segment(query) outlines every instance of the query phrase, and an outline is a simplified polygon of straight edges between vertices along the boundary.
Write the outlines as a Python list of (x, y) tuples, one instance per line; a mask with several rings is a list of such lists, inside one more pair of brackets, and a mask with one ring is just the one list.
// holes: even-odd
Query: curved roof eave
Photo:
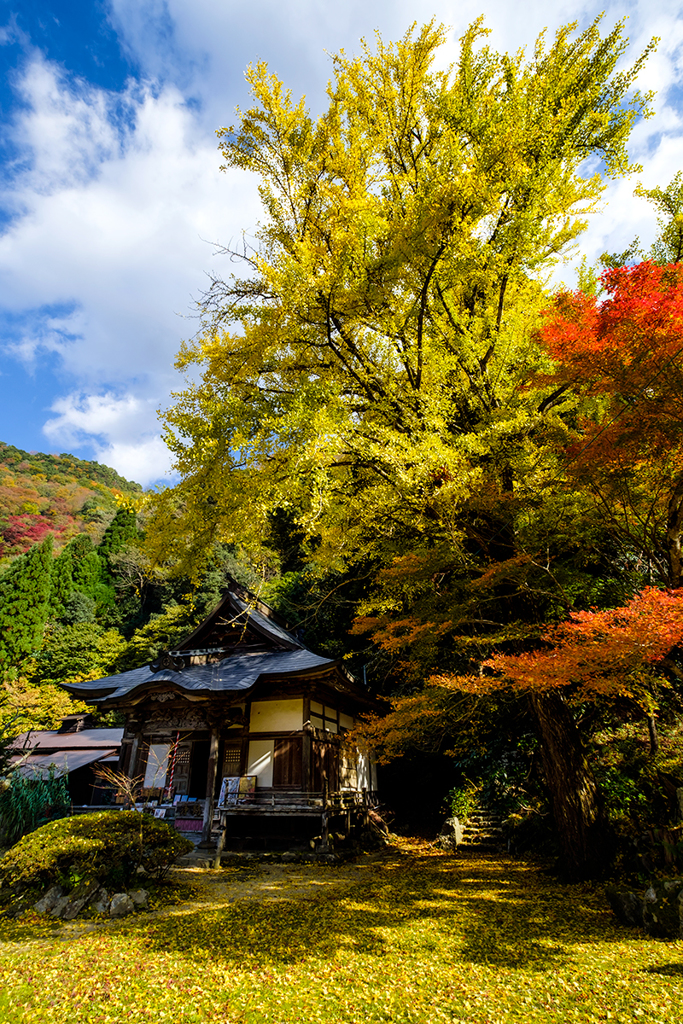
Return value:
[(115, 701), (131, 695), (136, 691), (157, 683), (169, 683), (186, 693), (188, 697), (213, 694), (242, 693), (252, 688), (258, 680), (269, 677), (309, 675), (322, 669), (340, 668), (334, 660), (320, 657), (304, 649), (291, 651), (269, 652), (234, 656), (213, 664), (190, 666), (179, 671), (165, 668), (153, 673), (148, 666), (101, 679), (62, 685), (73, 695), (92, 702)]

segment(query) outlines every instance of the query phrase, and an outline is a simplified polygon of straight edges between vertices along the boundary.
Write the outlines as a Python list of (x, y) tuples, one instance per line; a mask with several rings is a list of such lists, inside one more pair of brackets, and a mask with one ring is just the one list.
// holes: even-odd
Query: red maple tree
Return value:
[(434, 682), (473, 693), (483, 693), (498, 688), (502, 680), (515, 689), (539, 693), (569, 689), (578, 700), (618, 697), (633, 699), (647, 710), (652, 709), (652, 699), (648, 696), (647, 681), (653, 671), (676, 668), (669, 657), (673, 649), (683, 642), (683, 593), (648, 587), (620, 608), (574, 612), (568, 621), (547, 626), (542, 635), (543, 649), (515, 654), (496, 654), (483, 663), (488, 672), (480, 676), (436, 676)]
[(637, 551), (664, 584), (681, 587), (683, 575), (683, 264), (660, 265), (647, 261), (637, 265), (606, 270), (600, 278), (606, 298), (578, 292), (560, 294), (546, 313), (537, 340), (558, 363), (549, 381), (574, 390), (588, 400), (576, 443), (567, 450), (569, 469), (592, 488), (618, 539)]

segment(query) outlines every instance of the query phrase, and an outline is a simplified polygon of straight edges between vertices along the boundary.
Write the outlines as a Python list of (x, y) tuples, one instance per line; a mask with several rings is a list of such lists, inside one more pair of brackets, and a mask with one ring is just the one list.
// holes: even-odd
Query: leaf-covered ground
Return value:
[(361, 869), (293, 865), (243, 876), (230, 870), (191, 878), (200, 884), (197, 900), (119, 923), (52, 928), (35, 919), (2, 924), (0, 1020), (18, 1024), (156, 1022), (230, 1024), (268, 1024), (336, 1022), (347, 1024), (397, 1024), (609, 1021), (670, 1023), (683, 1019), (683, 943), (650, 940), (617, 924), (597, 886), (563, 886), (531, 864), (487, 856), (454, 858), (405, 842), (399, 851)]

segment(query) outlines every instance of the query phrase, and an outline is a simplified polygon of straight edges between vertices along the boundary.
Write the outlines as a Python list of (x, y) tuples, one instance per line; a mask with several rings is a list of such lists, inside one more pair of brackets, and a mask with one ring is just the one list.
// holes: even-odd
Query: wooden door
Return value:
[(273, 788), (301, 788), (302, 780), (302, 748), (301, 737), (288, 737), (274, 740)]

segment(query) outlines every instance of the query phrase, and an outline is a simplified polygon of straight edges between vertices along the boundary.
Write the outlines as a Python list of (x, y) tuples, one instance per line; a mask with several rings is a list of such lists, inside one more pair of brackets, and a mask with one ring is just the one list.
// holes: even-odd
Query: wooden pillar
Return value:
[(208, 762), (206, 796), (204, 810), (202, 837), (202, 845), (210, 842), (215, 800), (215, 793), (220, 736), (218, 725), (212, 725), (211, 730), (210, 749)]
[(127, 772), (128, 777), (131, 778), (135, 777), (140, 744), (142, 739), (142, 732), (137, 730), (134, 734), (131, 746), (130, 755)]
[(308, 793), (312, 790), (311, 769), (312, 745), (312, 727), (310, 723), (310, 696), (305, 694), (303, 702), (303, 721), (304, 725), (302, 739), (302, 792)]

